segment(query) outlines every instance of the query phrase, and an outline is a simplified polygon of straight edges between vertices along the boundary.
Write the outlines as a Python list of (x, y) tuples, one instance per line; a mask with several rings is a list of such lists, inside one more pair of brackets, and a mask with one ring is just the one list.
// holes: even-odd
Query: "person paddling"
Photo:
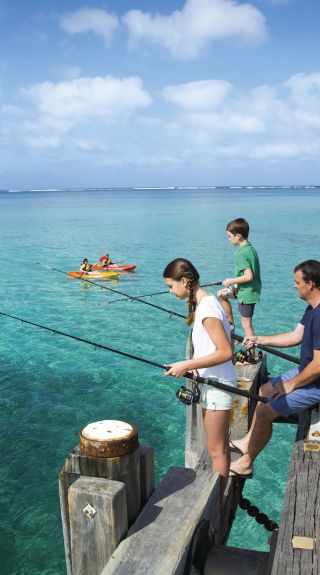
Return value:
[(106, 252), (100, 259), (99, 257), (99, 262), (100, 262), (102, 266), (107, 267), (113, 263), (111, 258), (109, 254), (109, 253)]
[[(192, 359), (170, 363), (165, 375), (177, 377), (183, 377), (187, 371), (193, 371), (206, 378), (210, 377), (214, 378), (233, 387), (237, 386), (235, 369), (232, 360), (232, 351), (230, 331), (230, 325), (223, 309), (215, 296), (201, 288), (199, 284), (199, 274), (191, 262), (182, 258), (178, 258), (169, 263), (164, 270), (163, 275), (165, 282), (175, 296), (182, 300), (188, 298), (187, 302), (189, 313), (186, 322), (187, 326), (193, 324), (192, 339), (194, 351)], [(230, 461), (229, 440), (230, 410), (233, 402), (233, 398), (231, 393), (216, 389), (204, 383), (201, 387), (204, 426), (207, 438), (207, 445), (212, 465), (212, 471), (219, 473), (221, 479), (221, 496), (224, 491), (229, 473)]]
[(89, 262), (87, 258), (85, 258), (80, 266), (80, 272), (85, 273), (90, 273), (92, 270), (92, 266)]

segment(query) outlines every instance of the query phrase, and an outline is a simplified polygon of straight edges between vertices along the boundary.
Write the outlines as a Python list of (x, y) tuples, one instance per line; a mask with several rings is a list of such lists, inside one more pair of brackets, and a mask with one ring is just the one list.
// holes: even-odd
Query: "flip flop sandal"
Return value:
[(230, 451), (240, 454), (241, 456), (244, 455), (244, 454), (241, 449), (234, 444), (232, 440), (229, 440), (229, 445)]
[[(241, 479), (252, 479), (253, 477), (253, 473), (246, 474), (242, 474), (237, 472), (231, 468), (229, 470), (229, 477), (233, 477)], [(230, 474), (231, 472), (231, 476)]]

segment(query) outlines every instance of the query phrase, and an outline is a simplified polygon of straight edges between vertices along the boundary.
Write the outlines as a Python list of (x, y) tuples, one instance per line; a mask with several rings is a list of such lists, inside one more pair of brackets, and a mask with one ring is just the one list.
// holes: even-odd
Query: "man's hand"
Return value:
[(284, 395), (286, 395), (292, 391), (293, 391), (293, 387), (290, 380), (286, 382), (281, 382), (276, 385), (273, 390), (272, 399), (278, 399)]
[(252, 348), (258, 341), (259, 336), (257, 336), (251, 335), (253, 336), (245, 336), (243, 342), (243, 346), (247, 348), (248, 349)]

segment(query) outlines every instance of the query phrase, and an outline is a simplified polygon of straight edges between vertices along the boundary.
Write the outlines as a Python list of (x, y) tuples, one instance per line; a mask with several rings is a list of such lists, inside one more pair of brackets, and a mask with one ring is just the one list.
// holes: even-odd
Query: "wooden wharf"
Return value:
[[(319, 574), (319, 522), (320, 494), (319, 483), (320, 451), (305, 451), (306, 436), (311, 414), (305, 411), (299, 421), (296, 441), (294, 445), (281, 523), (278, 533), (274, 531), (269, 553), (228, 547), (227, 542), (237, 508), (241, 500), (245, 479), (230, 478), (220, 506), (219, 477), (211, 472), (211, 462), (206, 450), (200, 404), (186, 407), (185, 467), (171, 467), (158, 486), (154, 490), (153, 467), (153, 448), (139, 445), (136, 437), (133, 451), (128, 448), (129, 442), (123, 441), (129, 452), (107, 458), (95, 453), (84, 453), (78, 445), (67, 459), (60, 475), (60, 496), (67, 570), (67, 575), (313, 575)], [(255, 408), (255, 403), (237, 395), (233, 406), (231, 438), (236, 439), (246, 433)], [(266, 380), (266, 355), (254, 365), (238, 366), (238, 385), (257, 393), (262, 382)]]

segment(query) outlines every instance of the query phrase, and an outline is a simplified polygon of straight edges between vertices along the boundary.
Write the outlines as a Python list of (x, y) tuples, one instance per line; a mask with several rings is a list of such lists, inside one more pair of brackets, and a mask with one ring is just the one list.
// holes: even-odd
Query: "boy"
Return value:
[(221, 283), (226, 287), (219, 291), (217, 295), (227, 315), (229, 322), (233, 327), (234, 323), (232, 308), (229, 299), (238, 298), (238, 307), (241, 317), (241, 323), (246, 337), (254, 334), (252, 320), (255, 304), (260, 300), (261, 285), (260, 268), (258, 254), (248, 240), (249, 230), (249, 225), (247, 221), (241, 217), (228, 223), (226, 229), (229, 241), (235, 246), (239, 246), (235, 256), (235, 277), (226, 279)]

